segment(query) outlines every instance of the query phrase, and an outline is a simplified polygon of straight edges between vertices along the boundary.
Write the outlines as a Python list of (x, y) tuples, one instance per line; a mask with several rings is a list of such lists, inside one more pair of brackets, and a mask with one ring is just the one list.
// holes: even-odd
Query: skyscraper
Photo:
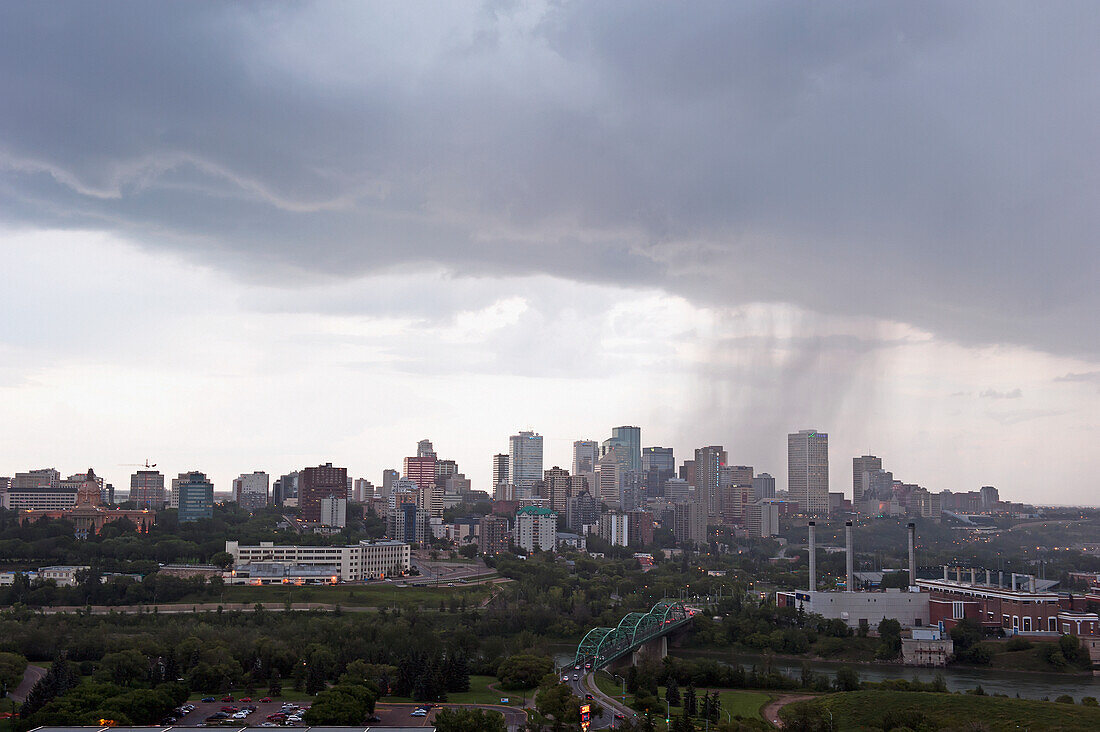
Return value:
[(320, 466), (306, 468), (299, 473), (299, 504), (302, 520), (307, 523), (320, 523), (321, 519), (320, 499), (324, 497), (346, 499), (347, 490), (346, 486), (347, 470), (341, 467), (334, 467), (331, 462)]
[(404, 477), (415, 482), (418, 486), (423, 487), (434, 486), (436, 481), (436, 458), (433, 456), (417, 456), (404, 458)]
[(568, 470), (555, 466), (544, 472), (544, 495), (549, 501), (550, 509), (560, 513), (565, 513), (567, 508), (567, 501), (571, 494), (571, 478)]
[(753, 478), (753, 491), (754, 501), (764, 499), (775, 499), (775, 478), (768, 473), (761, 473)]
[(853, 458), (853, 491), (852, 496), (853, 506), (857, 506), (862, 498), (864, 487), (864, 483), (863, 474), (882, 469), (882, 458), (875, 456), (866, 455)]
[(749, 466), (727, 466), (719, 468), (719, 513), (724, 524), (743, 524), (745, 519), (747, 506), (752, 503), (753, 487), (753, 468)]
[(213, 485), (204, 473), (197, 471), (192, 471), (179, 474), (178, 478), (173, 481), (173, 487), (177, 492), (179, 505), (178, 510), (178, 521), (182, 523), (213, 517)]
[(497, 454), (493, 456), (492, 467), (492, 490), (495, 494), (498, 485), (510, 483), (510, 457), (506, 454)]
[(144, 508), (163, 509), (167, 502), (164, 476), (157, 470), (140, 470), (131, 475), (129, 500), (135, 503), (137, 508)]
[(509, 461), (512, 475), (511, 482), (518, 488), (529, 492), (542, 477), (543, 471), (543, 437), (532, 431), (522, 431), (510, 437)]
[(800, 511), (809, 514), (828, 514), (829, 473), (828, 448), (828, 434), (814, 430), (802, 430), (788, 435), (788, 489), (790, 498), (798, 502)]
[(384, 469), (383, 473), (381, 497), (387, 499), (388, 499), (393, 489), (393, 485), (400, 477), (399, 472), (395, 469)]
[(722, 446), (709, 446), (695, 449), (694, 471), (697, 500), (704, 501), (704, 505), (707, 516), (717, 519), (720, 507), (719, 485), (720, 469), (727, 463), (727, 454)]
[(572, 474), (577, 475), (588, 474), (594, 472), (596, 463), (598, 461), (600, 448), (598, 442), (591, 440), (580, 440), (573, 443), (573, 455)]
[(675, 460), (672, 448), (654, 446), (643, 448), (641, 460), (643, 480), (647, 495), (651, 497), (661, 496), (664, 482), (675, 475)]
[(427, 439), (423, 439), (418, 442), (416, 457), (428, 457), (435, 458), (437, 456), (431, 441)]
[(641, 455), (640, 427), (635, 426), (620, 426), (612, 429), (612, 439), (625, 448), (628, 460), (627, 469), (635, 474), (640, 474), (642, 470)]

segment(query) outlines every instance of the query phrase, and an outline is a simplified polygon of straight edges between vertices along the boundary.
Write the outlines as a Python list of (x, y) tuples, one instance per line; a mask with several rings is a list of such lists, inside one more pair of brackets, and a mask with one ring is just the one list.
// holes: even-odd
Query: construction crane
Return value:
[(138, 467), (151, 468), (155, 468), (157, 464), (155, 463), (151, 463), (147, 458), (144, 464), (120, 464), (117, 466), (124, 467)]

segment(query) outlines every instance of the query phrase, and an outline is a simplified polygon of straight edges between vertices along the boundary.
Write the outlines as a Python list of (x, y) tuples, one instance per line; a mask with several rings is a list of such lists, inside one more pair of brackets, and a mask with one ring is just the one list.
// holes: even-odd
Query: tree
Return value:
[(681, 695), (676, 680), (674, 676), (669, 676), (666, 686), (666, 700), (670, 706), (681, 706)]
[(878, 631), (880, 638), (880, 644), (876, 652), (876, 656), (881, 659), (891, 659), (895, 658), (900, 654), (902, 645), (901, 640), (901, 624), (895, 619), (883, 619), (878, 625)]
[(3, 684), (10, 691), (15, 689), (21, 682), (28, 663), (26, 658), (19, 654), (2, 652), (0, 655), (0, 684)]
[(282, 695), (281, 676), (279, 671), (277, 668), (272, 671), (269, 681), (268, 696), (273, 697), (278, 697)]
[(536, 687), (544, 677), (553, 671), (553, 660), (548, 656), (529, 654), (517, 654), (505, 659), (498, 668), (497, 675), (503, 689), (508, 690), (516, 690)]
[(210, 564), (227, 570), (233, 563), (233, 555), (224, 551), (213, 553), (210, 558)]
[(857, 691), (860, 687), (860, 682), (858, 673), (850, 667), (843, 666), (838, 669), (834, 683), (835, 690), (843, 692), (850, 691)]
[(435, 715), (433, 722), (437, 732), (506, 732), (507, 728), (504, 717), (500, 712), (475, 709), (463, 709), (445, 708)]
[(579, 723), (579, 709), (580, 701), (571, 691), (568, 685), (558, 683), (555, 675), (551, 674), (546, 677), (537, 693), (535, 703), (537, 712), (545, 717), (552, 719), (552, 728), (555, 732), (559, 732), (564, 729), (566, 724), (573, 725)]
[(682, 702), (685, 716), (689, 717), (695, 717), (697, 712), (697, 700), (696, 691), (693, 682), (689, 681), (682, 698)]

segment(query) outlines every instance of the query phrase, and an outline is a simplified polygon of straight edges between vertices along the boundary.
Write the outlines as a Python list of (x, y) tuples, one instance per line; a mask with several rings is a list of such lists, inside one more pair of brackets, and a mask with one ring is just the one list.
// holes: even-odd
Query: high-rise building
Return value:
[(517, 546), (529, 552), (537, 550), (542, 551), (554, 551), (556, 544), (557, 520), (557, 513), (547, 508), (526, 506), (519, 509), (516, 514), (515, 542)]
[(58, 470), (51, 468), (33, 470), (26, 472), (17, 472), (11, 482), (11, 490), (16, 491), (23, 491), (38, 488), (60, 488), (61, 476)]
[(144, 508), (163, 509), (167, 502), (164, 476), (158, 470), (139, 470), (132, 474), (130, 482), (130, 489), (129, 500), (135, 503), (136, 508)]
[(828, 434), (814, 430), (802, 430), (788, 435), (788, 490), (790, 499), (798, 502), (799, 510), (806, 514), (823, 515), (828, 513), (829, 474), (828, 447)]
[(691, 502), (677, 503), (674, 507), (673, 531), (675, 537), (680, 543), (697, 546), (706, 544), (708, 540), (707, 533), (707, 516), (705, 504), (700, 500)]
[(864, 473), (871, 472), (882, 469), (882, 458), (875, 456), (866, 455), (853, 458), (853, 491), (852, 496), (853, 506), (857, 506), (862, 499), (864, 487)]
[(305, 468), (299, 473), (299, 505), (301, 517), (304, 522), (318, 524), (321, 520), (321, 512), (320, 499), (326, 497), (346, 498), (346, 487), (347, 469), (340, 467), (334, 467), (331, 462), (320, 466)]
[(498, 486), (510, 483), (510, 457), (506, 454), (497, 454), (493, 456), (492, 467), (492, 490), (495, 496)]
[(663, 484), (663, 491), (665, 499), (672, 503), (685, 502), (692, 498), (694, 487), (682, 478), (670, 478)]
[(768, 499), (775, 498), (775, 478), (768, 473), (761, 473), (753, 478), (753, 493), (754, 501), (762, 499)]
[(629, 516), (624, 513), (606, 513), (599, 516), (599, 537), (613, 546), (629, 546)]
[(297, 505), (298, 495), (299, 471), (295, 471), (281, 476), (274, 483), (272, 489), (272, 501), (275, 506)]
[(575, 475), (593, 473), (597, 462), (599, 458), (600, 448), (598, 442), (591, 440), (581, 440), (573, 442), (573, 458), (572, 473)]
[(337, 528), (344, 528), (346, 525), (346, 513), (347, 499), (344, 497), (322, 497), (320, 500), (320, 525)]
[(600, 458), (597, 462), (595, 478), (595, 482), (598, 500), (611, 507), (616, 508), (621, 507), (623, 481), (626, 465), (621, 448), (616, 447)]
[(389, 499), (388, 498), (393, 489), (393, 485), (400, 477), (399, 471), (395, 469), (383, 469), (382, 492), (380, 497)]
[(369, 479), (363, 478), (354, 479), (353, 486), (353, 500), (358, 503), (366, 503), (371, 500), (374, 496), (375, 491), (372, 483)]
[(675, 460), (672, 448), (654, 446), (642, 448), (641, 464), (643, 483), (647, 496), (656, 497), (660, 496), (665, 481), (675, 476)]
[(444, 486), (449, 477), (459, 472), (456, 461), (449, 459), (437, 459), (435, 465), (435, 480), (438, 486)]
[(572, 496), (567, 502), (566, 522), (569, 529), (578, 533), (584, 532), (584, 527), (597, 525), (599, 518), (599, 502), (587, 491), (582, 491)]
[(197, 471), (190, 471), (179, 474), (178, 478), (173, 480), (173, 488), (176, 492), (178, 497), (178, 520), (180, 523), (212, 518), (213, 514), (213, 484), (204, 473)]
[(719, 514), (724, 524), (743, 524), (745, 519), (745, 510), (752, 501), (753, 483), (753, 468), (749, 466), (726, 466), (719, 468)]
[(999, 492), (994, 486), (982, 486), (979, 491), (983, 511), (992, 511), (996, 506), (999, 501)]
[(722, 446), (708, 446), (695, 450), (695, 457), (694, 464), (696, 493), (697, 499), (704, 502), (708, 517), (717, 520), (720, 512), (720, 469), (726, 465), (728, 455)]
[(507, 551), (509, 547), (508, 519), (503, 516), (490, 514), (481, 518), (479, 522), (478, 537), (478, 552), (483, 555), (493, 555)]
[(625, 448), (628, 461), (627, 469), (633, 473), (638, 474), (642, 473), (640, 428), (636, 426), (620, 426), (612, 429), (612, 440)]
[(637, 510), (628, 512), (628, 533), (629, 545), (640, 547), (648, 546), (653, 543), (654, 531), (654, 524), (653, 515), (646, 511)]
[(548, 499), (550, 509), (563, 514), (566, 510), (568, 498), (571, 496), (572, 481), (568, 470), (555, 466), (544, 472), (543, 485), (543, 496)]
[(534, 488), (536, 482), (542, 479), (543, 469), (543, 437), (532, 431), (522, 431), (510, 437), (509, 461), (511, 472), (511, 482), (519, 489), (529, 492)]
[(774, 536), (779, 533), (779, 504), (773, 499), (758, 499), (748, 507), (746, 527), (749, 536), (753, 538), (760, 538)]
[(437, 456), (431, 441), (427, 439), (418, 441), (416, 457), (427, 457), (436, 458)]
[(269, 477), (267, 473), (262, 471), (255, 471), (250, 474), (241, 474), (232, 484), (234, 499), (242, 509), (252, 512), (265, 508), (268, 503), (268, 497)]
[(679, 472), (679, 477), (693, 487), (696, 485), (696, 468), (694, 460), (685, 460), (681, 466)]
[(436, 481), (436, 458), (433, 456), (417, 456), (404, 458), (404, 478), (414, 481), (420, 487), (434, 486)]

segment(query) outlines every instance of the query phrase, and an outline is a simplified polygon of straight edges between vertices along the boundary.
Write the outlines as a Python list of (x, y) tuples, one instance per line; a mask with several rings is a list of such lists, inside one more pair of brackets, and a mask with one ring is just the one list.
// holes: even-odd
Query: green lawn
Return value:
[[(509, 697), (509, 705), (520, 707), (524, 698), (524, 691), (497, 691), (489, 688), (489, 684), (498, 684), (498, 678), (491, 676), (470, 675), (470, 691), (464, 692), (447, 694), (447, 703), (480, 704), (499, 704), (501, 698)], [(407, 697), (387, 696), (380, 700), (380, 703), (390, 702), (399, 703), (412, 703), (412, 699)], [(535, 689), (527, 689), (525, 698), (530, 699), (534, 693)]]
[(213, 602), (283, 605), (288, 601), (295, 603), (314, 603), (337, 604), (347, 607), (422, 607), (426, 609), (437, 609), (441, 599), (449, 603), (451, 597), (465, 598), (467, 608), (477, 607), (488, 595), (493, 586), (485, 584), (463, 584), (455, 583), (456, 587), (438, 586), (413, 586), (401, 587), (391, 583), (366, 585), (308, 586), (297, 587), (275, 586), (227, 586), (220, 598), (189, 601), (182, 603)]
[[(1100, 708), (1020, 699), (958, 694), (881, 691), (861, 691), (826, 695), (814, 700), (788, 705), (779, 712), (784, 721), (790, 719), (802, 708), (806, 707), (827, 717), (830, 711), (840, 730), (882, 730), (884, 716), (888, 711), (923, 715), (925, 722), (933, 728), (963, 729), (974, 723), (981, 723), (983, 729), (993, 732), (1024, 729), (1092, 732), (1100, 728)], [(918, 726), (918, 720), (910, 720), (910, 727)]]
[[(725, 718), (725, 712), (729, 712), (731, 717), (755, 718), (762, 719), (761, 709), (772, 698), (768, 693), (756, 691), (736, 689), (719, 689), (719, 697), (721, 701), (722, 717)], [(601, 692), (616, 699), (620, 699), (622, 692), (621, 682), (604, 672), (596, 674), (596, 683)], [(659, 691), (659, 712), (662, 717), (666, 713), (665, 700), (666, 687), (660, 686)], [(671, 707), (672, 716), (678, 716), (683, 707)], [(713, 691), (713, 689), (696, 689), (697, 698), (701, 699), (704, 691)], [(628, 693), (626, 699), (628, 705), (633, 707), (634, 697)], [(663, 728), (663, 718), (660, 723), (660, 728)]]

